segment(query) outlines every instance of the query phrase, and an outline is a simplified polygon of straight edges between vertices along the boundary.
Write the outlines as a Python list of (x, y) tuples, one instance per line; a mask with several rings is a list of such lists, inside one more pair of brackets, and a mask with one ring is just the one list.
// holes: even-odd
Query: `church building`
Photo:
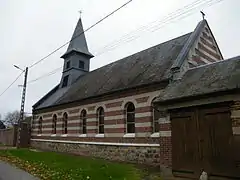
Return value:
[[(195, 177), (199, 175), (202, 169), (214, 177), (240, 177), (240, 156), (236, 155), (240, 153), (240, 95), (239, 91), (240, 63), (240, 57), (224, 60), (210, 27), (205, 19), (199, 22), (194, 31), (121, 59), (90, 72), (90, 62), (94, 55), (89, 51), (83, 29), (81, 17), (77, 24), (70, 43), (65, 54), (60, 57), (64, 59), (64, 63), (61, 81), (48, 93), (33, 105), (33, 117), (31, 139), (31, 146), (39, 149), (71, 153), (79, 155), (98, 157), (105, 159), (143, 164), (154, 166), (159, 166), (162, 171), (176, 176), (187, 177)], [(227, 169), (226, 164), (232, 167)]]

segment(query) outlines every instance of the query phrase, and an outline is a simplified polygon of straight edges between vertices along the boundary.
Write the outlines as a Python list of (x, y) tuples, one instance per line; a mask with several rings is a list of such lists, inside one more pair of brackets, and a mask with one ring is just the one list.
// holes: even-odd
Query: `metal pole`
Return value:
[(24, 111), (25, 101), (26, 91), (27, 81), (28, 71), (28, 67), (26, 67), (25, 72), (24, 81), (22, 95), (21, 104), (20, 117), (18, 121), (18, 135), (17, 144), (17, 148), (21, 147), (20, 146), (20, 140), (21, 124), (22, 120), (23, 122), (24, 116)]

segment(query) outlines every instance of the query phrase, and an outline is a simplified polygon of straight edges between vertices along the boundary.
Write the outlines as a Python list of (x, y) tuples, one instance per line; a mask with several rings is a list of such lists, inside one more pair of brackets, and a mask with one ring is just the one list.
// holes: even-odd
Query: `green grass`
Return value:
[(27, 149), (15, 149), (11, 150), (0, 150), (0, 159), (10, 162), (34, 175), (38, 176), (42, 179), (53, 180), (61, 179), (62, 180), (79, 180), (83, 179), (96, 180), (141, 180), (142, 172), (133, 165), (129, 164), (117, 163), (110, 162), (103, 160), (84, 157), (75, 156), (50, 152), (39, 152), (31, 151)]

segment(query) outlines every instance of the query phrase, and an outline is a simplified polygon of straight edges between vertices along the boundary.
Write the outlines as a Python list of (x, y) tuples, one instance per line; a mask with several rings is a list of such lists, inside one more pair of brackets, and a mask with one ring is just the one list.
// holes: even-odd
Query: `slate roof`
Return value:
[[(59, 85), (56, 86), (33, 106), (34, 109), (40, 109), (71, 102), (78, 101), (89, 98), (103, 95), (105, 94), (136, 87), (157, 83), (171, 79), (172, 71), (180, 68), (190, 49), (200, 34), (202, 29), (206, 25), (208, 25), (206, 20), (201, 20), (198, 24), (194, 31), (185, 35), (176, 38), (155, 46), (122, 59), (80, 76), (70, 87), (60, 88)], [(81, 47), (86, 47), (79, 49), (78, 53), (82, 53), (91, 57), (92, 57), (87, 48), (86, 44), (80, 43), (81, 39), (79, 39), (71, 42), (74, 47), (80, 46)], [(71, 43), (66, 53), (62, 56), (63, 58), (77, 49), (71, 48)], [(82, 28), (81, 19), (80, 19), (76, 28), (74, 34)], [(86, 42), (84, 35), (83, 37), (84, 42)], [(81, 50), (84, 49), (84, 52)]]
[(60, 58), (64, 58), (69, 54), (73, 52), (81, 53), (91, 57), (93, 57), (93, 55), (89, 52), (86, 39), (85, 36), (83, 27), (81, 18), (79, 18), (79, 20), (77, 24), (73, 34), (67, 50), (66, 53)]
[(93, 71), (89, 72), (82, 76), (67, 90), (63, 93), (59, 92), (59, 87), (57, 86), (38, 102), (32, 107), (38, 109), (47, 107), (66, 103), (88, 98), (95, 96), (99, 96), (106, 93), (135, 87), (142, 85), (146, 85), (163, 81), (169, 79), (171, 75), (170, 71), (171, 67), (181, 51), (188, 40), (192, 33), (187, 34), (179, 37), (155, 46), (132, 55), (102, 67)]
[(164, 95), (160, 96), (154, 101), (159, 103), (164, 102), (168, 102), (179, 99), (207, 94), (211, 93), (240, 89), (240, 56), (229, 59), (221, 61), (211, 64), (202, 66), (188, 70), (180, 80), (171, 83), (166, 87)]

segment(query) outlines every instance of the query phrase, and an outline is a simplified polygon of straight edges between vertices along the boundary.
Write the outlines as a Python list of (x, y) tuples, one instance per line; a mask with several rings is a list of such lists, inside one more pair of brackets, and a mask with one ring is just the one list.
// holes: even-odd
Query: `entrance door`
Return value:
[(189, 175), (187, 176), (192, 176), (195, 172), (197, 168), (196, 166), (197, 164), (197, 151), (196, 153), (197, 145), (197, 135), (196, 130), (197, 132), (196, 121), (194, 116), (194, 112), (189, 109), (189, 111), (180, 111), (173, 113), (171, 113), (172, 127), (172, 145), (173, 171), (176, 173), (183, 173)]
[(224, 106), (215, 105), (211, 106), (200, 107), (185, 109), (180, 109), (176, 111), (171, 112), (172, 128), (173, 157), (173, 173), (178, 176), (193, 177), (199, 177), (202, 168), (212, 177), (216, 177), (217, 179), (220, 177), (240, 177), (240, 169), (235, 168), (231, 152), (231, 146), (230, 142), (232, 137), (232, 128), (231, 124), (230, 111), (228, 107)]

